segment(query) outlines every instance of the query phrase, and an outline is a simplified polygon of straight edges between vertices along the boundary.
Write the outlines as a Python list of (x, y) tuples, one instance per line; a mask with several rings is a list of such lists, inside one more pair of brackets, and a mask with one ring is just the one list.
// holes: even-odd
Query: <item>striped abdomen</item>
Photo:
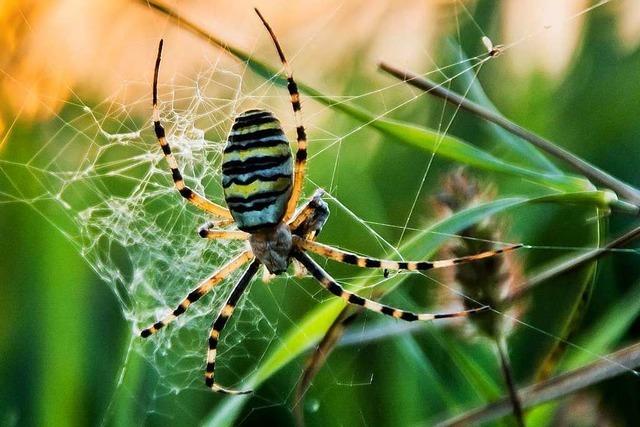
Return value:
[(278, 121), (272, 113), (262, 110), (249, 110), (237, 116), (230, 132), (223, 155), (222, 172), (222, 184), (227, 205), (239, 229), (250, 232), (258, 229), (275, 226), (282, 220), (291, 192), (292, 176), (293, 168), (289, 143)]

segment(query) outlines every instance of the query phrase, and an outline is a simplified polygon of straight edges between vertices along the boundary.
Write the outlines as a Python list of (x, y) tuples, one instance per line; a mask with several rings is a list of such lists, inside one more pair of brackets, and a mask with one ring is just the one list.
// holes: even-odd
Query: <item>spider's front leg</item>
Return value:
[[(328, 205), (322, 198), (324, 191), (323, 189), (317, 189), (314, 194), (308, 202), (300, 208), (289, 223), (292, 234), (299, 236), (308, 240), (314, 240), (317, 238), (328, 218), (330, 213)], [(299, 278), (306, 276), (306, 270), (297, 259), (293, 258), (294, 275)]]
[(176, 159), (166, 138), (165, 130), (160, 120), (160, 115), (158, 105), (158, 79), (163, 43), (162, 39), (159, 44), (157, 56), (154, 71), (154, 76), (152, 92), (153, 120), (155, 135), (167, 161), (171, 171), (173, 181), (176, 188), (182, 197), (195, 206), (204, 211), (221, 218), (232, 219), (229, 210), (209, 200), (187, 186), (181, 173)]
[(330, 213), (328, 205), (322, 198), (324, 191), (323, 189), (317, 189), (314, 193), (310, 200), (300, 209), (289, 223), (292, 234), (294, 234), (310, 240), (315, 240), (328, 219)]
[(485, 259), (521, 248), (525, 245), (517, 244), (508, 245), (502, 248), (483, 252), (472, 255), (449, 259), (428, 261), (396, 261), (362, 256), (327, 245), (311, 240), (301, 238), (300, 236), (294, 235), (293, 238), (294, 244), (297, 248), (314, 253), (323, 257), (342, 263), (354, 265), (363, 268), (382, 268), (386, 270), (426, 271), (428, 270), (449, 267), (456, 265)]
[(289, 93), (296, 126), (296, 135), (297, 147), (295, 159), (293, 186), (290, 199), (287, 204), (284, 220), (288, 221), (293, 215), (302, 192), (306, 172), (307, 154), (307, 140), (306, 131), (302, 120), (300, 96), (297, 85), (293, 77), (293, 73), (276, 36), (273, 30), (266, 20), (256, 7), (255, 11), (270, 35), (282, 64), (287, 78), (287, 88)]

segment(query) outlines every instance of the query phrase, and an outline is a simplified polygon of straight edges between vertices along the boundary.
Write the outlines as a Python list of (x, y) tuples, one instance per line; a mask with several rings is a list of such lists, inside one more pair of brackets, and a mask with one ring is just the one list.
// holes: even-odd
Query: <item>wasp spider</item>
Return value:
[[(363, 257), (314, 241), (329, 215), (328, 205), (322, 200), (322, 190), (317, 191), (310, 200), (296, 211), (305, 176), (307, 153), (307, 138), (301, 118), (300, 96), (289, 65), (273, 31), (260, 12), (256, 11), (272, 39), (285, 71), (296, 124), (297, 150), (293, 160), (289, 143), (277, 119), (270, 111), (254, 109), (239, 114), (232, 125), (223, 154), (222, 171), (222, 184), (227, 208), (214, 203), (186, 186), (176, 160), (166, 139), (157, 104), (157, 84), (163, 44), (160, 40), (153, 81), (153, 120), (156, 137), (169, 165), (176, 188), (183, 198), (216, 219), (199, 228), (201, 238), (248, 240), (248, 247), (197, 287), (167, 316), (139, 333), (144, 338), (151, 336), (173, 321), (226, 277), (246, 263), (251, 263), (228, 297), (212, 325), (209, 337), (205, 379), (206, 385), (214, 391), (229, 394), (246, 394), (251, 390), (233, 390), (219, 385), (214, 379), (217, 348), (221, 332), (231, 316), (237, 303), (262, 263), (271, 274), (283, 274), (293, 259), (297, 260), (326, 290), (350, 303), (405, 321), (429, 320), (465, 316), (485, 310), (486, 306), (464, 311), (435, 314), (410, 312), (379, 303), (345, 290), (318, 264), (306, 252), (310, 252), (340, 262), (367, 268), (394, 270), (423, 271), (486, 258), (521, 246), (516, 245), (461, 258), (436, 261), (405, 261), (401, 262)], [(234, 224), (238, 230), (224, 229)]]

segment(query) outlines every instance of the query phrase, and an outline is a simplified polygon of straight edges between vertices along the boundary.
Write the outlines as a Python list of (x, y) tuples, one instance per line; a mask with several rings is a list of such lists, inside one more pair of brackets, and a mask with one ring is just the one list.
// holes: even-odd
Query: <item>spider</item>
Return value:
[[(352, 304), (405, 321), (428, 320), (466, 316), (490, 308), (484, 306), (463, 311), (435, 314), (410, 312), (376, 302), (343, 289), (307, 252), (313, 253), (332, 260), (365, 268), (393, 270), (423, 271), (485, 258), (518, 248), (522, 245), (514, 245), (465, 257), (435, 261), (395, 261), (364, 257), (317, 242), (316, 238), (329, 216), (328, 205), (322, 199), (323, 191), (318, 189), (308, 201), (296, 210), (304, 182), (307, 156), (307, 139), (301, 116), (300, 96), (289, 65), (273, 30), (260, 12), (255, 9), (273, 42), (285, 72), (296, 125), (297, 149), (294, 161), (289, 143), (277, 119), (270, 111), (254, 109), (243, 112), (236, 117), (228, 137), (222, 160), (222, 186), (227, 208), (214, 203), (187, 186), (166, 138), (157, 103), (157, 85), (163, 44), (160, 40), (155, 64), (152, 94), (154, 131), (170, 168), (175, 186), (181, 196), (196, 207), (213, 216), (215, 220), (204, 224), (198, 231), (201, 238), (245, 240), (249, 242), (246, 249), (201, 283), (167, 316), (140, 332), (141, 337), (146, 338), (154, 334), (174, 320), (233, 272), (249, 262), (250, 264), (234, 287), (212, 325), (209, 336), (205, 375), (205, 384), (214, 391), (227, 394), (246, 394), (252, 391), (226, 388), (214, 380), (216, 356), (219, 339), (241, 296), (246, 290), (262, 263), (270, 273), (278, 275), (285, 272), (292, 260), (297, 260), (326, 290)], [(224, 229), (235, 224), (238, 230)]]

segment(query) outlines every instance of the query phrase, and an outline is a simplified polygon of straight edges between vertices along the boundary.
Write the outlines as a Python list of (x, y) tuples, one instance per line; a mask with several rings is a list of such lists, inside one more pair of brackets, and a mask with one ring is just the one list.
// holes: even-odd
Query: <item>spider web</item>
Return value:
[[(86, 105), (79, 96), (60, 113), (54, 134), (33, 153), (12, 153), (13, 157), (0, 159), (0, 203), (27, 203), (69, 239), (92, 268), (117, 296), (122, 312), (134, 332), (149, 325), (174, 308), (195, 285), (237, 254), (245, 243), (202, 240), (195, 231), (208, 217), (182, 201), (173, 187), (168, 167), (153, 135), (150, 119), (140, 112), (150, 111), (150, 79), (125, 83), (120, 91), (97, 105)], [(271, 81), (262, 81), (249, 73), (244, 65), (225, 60), (225, 52), (209, 53), (211, 58), (196, 75), (167, 76), (161, 69), (159, 97), (162, 121), (167, 129), (167, 137), (188, 185), (221, 204), (220, 165), (221, 154), (232, 118), (245, 109), (260, 107), (275, 110), (289, 136), (294, 128), (286, 91)], [(287, 276), (266, 284), (256, 281), (248, 295), (241, 299), (234, 317), (224, 330), (218, 355), (216, 373), (227, 384), (239, 383), (254, 372), (281, 334), (297, 322), (290, 301), (304, 295), (318, 304), (328, 297), (316, 288), (301, 285), (297, 279)], [(201, 389), (205, 338), (213, 317), (242, 268), (149, 342), (132, 341), (130, 349), (139, 352), (157, 372), (161, 380), (156, 394), (176, 393), (189, 388)], [(317, 157), (334, 156), (326, 187), (333, 216), (350, 219), (362, 239), (376, 240), (383, 251), (396, 251), (405, 234), (418, 229), (412, 220), (436, 155), (428, 157), (423, 171), (416, 176), (415, 197), (403, 221), (391, 224), (342, 203), (340, 193), (344, 191), (339, 178), (345, 168), (341, 145), (354, 134), (368, 132), (364, 125), (337, 133), (325, 123), (334, 113), (307, 100), (304, 105), (305, 124), (310, 133), (311, 169)], [(425, 96), (417, 91), (408, 99), (398, 100), (385, 94), (404, 84), (394, 83), (373, 91), (343, 97), (346, 102), (377, 95), (383, 107), (381, 118)], [(442, 108), (437, 131), (445, 136), (458, 113), (449, 114)], [(486, 57), (468, 61), (468, 69), (478, 74)], [(450, 65), (436, 66), (428, 75), (449, 74)], [(392, 241), (385, 229), (400, 228), (399, 239)], [(353, 378), (347, 385), (370, 384), (370, 378)], [(479, 35), (473, 42), (475, 51), (485, 33), (478, 25)], [(306, 194), (319, 184), (308, 179)], [(145, 93), (132, 102), (129, 92)], [(352, 277), (342, 274), (340, 281), (348, 284)], [(344, 377), (336, 372), (337, 384), (344, 383)], [(28, 188), (21, 184), (28, 181), (36, 183)], [(470, 15), (461, 15), (477, 24)], [(276, 291), (275, 286), (292, 290)], [(342, 246), (352, 248), (346, 240)], [(508, 46), (516, 47), (522, 40)]]

